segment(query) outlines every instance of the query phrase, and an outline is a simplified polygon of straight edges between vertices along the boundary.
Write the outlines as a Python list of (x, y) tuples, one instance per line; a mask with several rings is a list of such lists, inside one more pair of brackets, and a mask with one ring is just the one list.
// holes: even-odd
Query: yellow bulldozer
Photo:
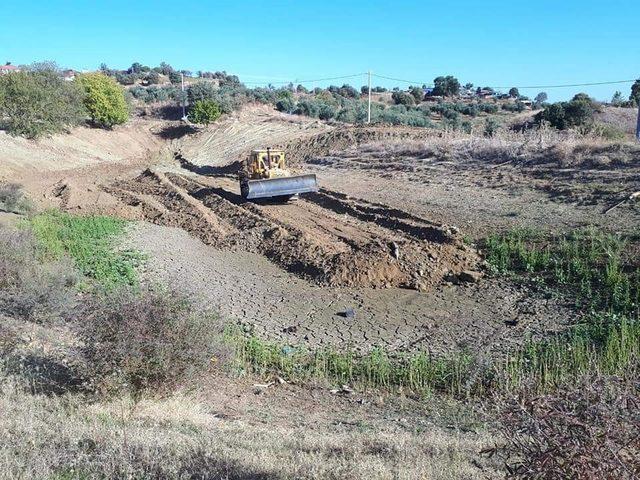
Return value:
[(315, 174), (311, 174), (292, 176), (286, 165), (284, 151), (268, 149), (253, 150), (246, 160), (240, 172), (240, 187), (242, 197), (249, 200), (269, 198), (278, 199), (288, 199), (299, 194), (318, 191), (318, 186)]

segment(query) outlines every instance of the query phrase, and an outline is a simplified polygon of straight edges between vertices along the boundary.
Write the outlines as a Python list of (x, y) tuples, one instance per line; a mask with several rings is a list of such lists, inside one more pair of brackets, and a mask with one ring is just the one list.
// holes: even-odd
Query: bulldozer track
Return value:
[(244, 201), (238, 193), (236, 183), (229, 178), (165, 173), (148, 170), (135, 179), (118, 183), (104, 188), (130, 206), (138, 208), (141, 217), (156, 224), (183, 228), (209, 245), (224, 249), (238, 249), (261, 254), (284, 269), (313, 282), (330, 286), (400, 287), (427, 290), (464, 270), (476, 269), (478, 256), (446, 227), (395, 208), (348, 197), (340, 193), (325, 189), (288, 203), (252, 203)]

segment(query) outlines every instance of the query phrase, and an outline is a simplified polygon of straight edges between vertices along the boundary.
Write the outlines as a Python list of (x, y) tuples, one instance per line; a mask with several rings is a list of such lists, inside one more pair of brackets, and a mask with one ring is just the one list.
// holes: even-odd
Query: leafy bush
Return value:
[(55, 71), (49, 70), (15, 72), (7, 75), (0, 76), (0, 121), (5, 129), (11, 134), (34, 138), (62, 131), (69, 127), (80, 124), (85, 118), (85, 109), (83, 105), (83, 92), (75, 82), (65, 82)]
[(169, 79), (172, 84), (180, 84), (182, 80), (182, 77), (180, 73), (178, 72), (173, 71), (168, 74)]
[(478, 105), (478, 109), (483, 112), (486, 113), (490, 114), (494, 114), (498, 112), (498, 106), (494, 103), (479, 103)]
[(110, 128), (116, 125), (125, 123), (129, 117), (129, 110), (125, 98), (123, 89), (111, 78), (106, 76), (101, 73), (90, 73), (77, 76), (77, 80), (85, 91), (84, 103), (93, 123), (106, 128)]
[(207, 125), (213, 122), (219, 118), (221, 114), (220, 106), (215, 102), (211, 100), (200, 100), (195, 102), (190, 108), (188, 116), (189, 120), (194, 123)]
[(145, 82), (149, 85), (154, 85), (159, 84), (161, 80), (160, 76), (157, 72), (153, 71), (149, 71), (144, 78)]
[(138, 75), (124, 72), (120, 72), (116, 73), (115, 77), (118, 83), (122, 85), (133, 85), (136, 81), (138, 79)]
[(106, 390), (126, 389), (137, 395), (146, 390), (166, 391), (192, 379), (195, 375), (224, 362), (227, 354), (220, 340), (222, 331), (217, 317), (195, 311), (186, 299), (173, 292), (146, 291), (139, 295), (127, 290), (86, 299), (85, 304), (74, 312), (73, 317), (84, 346), (82, 352), (96, 386)]
[(288, 97), (284, 98), (282, 98), (276, 102), (276, 109), (279, 111), (288, 113), (292, 113), (296, 108), (295, 102), (294, 102), (292, 98)]
[(403, 91), (392, 92), (392, 99), (396, 105), (400, 105), (411, 106), (415, 104), (414, 97), (410, 94)]
[(424, 96), (424, 93), (422, 88), (415, 86), (413, 86), (409, 88), (409, 93), (414, 97), (415, 103), (419, 103), (423, 100)]
[(593, 122), (594, 115), (598, 108), (597, 104), (586, 94), (578, 94), (569, 102), (558, 102), (550, 105), (536, 115), (535, 119), (538, 123), (545, 121), (555, 128), (562, 129), (584, 126)]
[(496, 119), (492, 118), (488, 118), (485, 122), (484, 130), (483, 132), (484, 136), (488, 137), (492, 137), (496, 134), (500, 127), (500, 124)]
[(329, 120), (334, 118), (337, 114), (337, 112), (334, 106), (327, 104), (322, 104), (320, 107), (319, 111), (318, 116), (321, 120)]
[(519, 113), (525, 110), (525, 105), (521, 101), (517, 101), (514, 103), (505, 103), (502, 105), (502, 109), (511, 112), (515, 112)]

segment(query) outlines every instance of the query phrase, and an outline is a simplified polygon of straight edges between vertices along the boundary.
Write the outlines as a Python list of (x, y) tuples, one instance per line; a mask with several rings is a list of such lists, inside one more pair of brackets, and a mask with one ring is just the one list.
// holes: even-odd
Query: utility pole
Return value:
[(638, 115), (637, 120), (636, 135), (636, 139), (639, 143), (640, 141), (640, 101), (638, 101)]
[[(368, 111), (367, 124), (371, 123), (371, 72), (369, 69), (368, 74)], [(639, 129), (640, 127), (640, 115), (639, 117)]]
[(184, 75), (181, 71), (181, 81), (182, 101), (182, 111), (183, 115), (182, 116), (182, 120), (185, 121), (187, 120), (185, 109), (184, 81)]

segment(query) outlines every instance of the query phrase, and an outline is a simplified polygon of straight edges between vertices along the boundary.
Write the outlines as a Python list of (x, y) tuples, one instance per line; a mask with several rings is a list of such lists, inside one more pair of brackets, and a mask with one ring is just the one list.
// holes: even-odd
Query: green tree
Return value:
[(637, 79), (631, 88), (631, 93), (629, 99), (631, 101), (636, 105), (640, 104), (640, 79)]
[(84, 89), (85, 93), (84, 103), (93, 123), (105, 128), (111, 128), (116, 125), (125, 123), (129, 117), (129, 110), (125, 98), (123, 89), (117, 84), (115, 80), (100, 73), (90, 73), (77, 76), (77, 80)]
[(547, 101), (548, 97), (547, 93), (545, 92), (539, 92), (534, 99), (534, 101), (537, 107), (541, 106), (543, 103)]
[(624, 101), (623, 97), (622, 92), (618, 91), (616, 91), (613, 96), (611, 102), (612, 105), (616, 106), (620, 106)]
[(86, 113), (83, 104), (83, 92), (75, 82), (65, 82), (55, 71), (49, 70), (14, 72), (0, 77), (0, 122), (9, 133), (34, 138), (62, 131), (69, 127), (80, 124), (84, 120)]
[(207, 125), (213, 122), (220, 117), (221, 113), (220, 106), (215, 102), (211, 100), (198, 100), (190, 109), (188, 116), (189, 121), (194, 123)]
[(449, 75), (450, 76), (440, 76), (434, 79), (434, 84), (433, 95), (442, 96), (457, 96), (460, 91), (460, 84), (458, 80), (454, 77)]
[(396, 105), (401, 105), (410, 106), (414, 105), (414, 97), (408, 93), (403, 91), (396, 91), (392, 93), (392, 99)]
[(422, 88), (415, 86), (411, 86), (409, 89), (409, 93), (413, 96), (416, 103), (420, 103), (423, 99), (424, 97), (424, 93), (422, 89)]
[(519, 96), (519, 90), (515, 87), (513, 87), (509, 90), (508, 95), (512, 98), (518, 98)]

